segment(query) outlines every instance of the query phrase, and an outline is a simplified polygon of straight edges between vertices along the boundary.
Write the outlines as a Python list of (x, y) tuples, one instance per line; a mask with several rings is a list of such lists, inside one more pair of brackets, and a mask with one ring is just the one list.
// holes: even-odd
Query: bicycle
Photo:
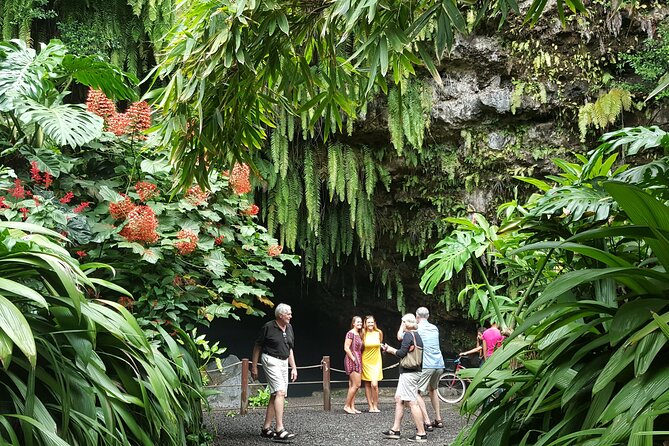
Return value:
[(454, 404), (460, 402), (464, 397), (466, 389), (466, 381), (457, 376), (457, 372), (465, 367), (461, 365), (461, 358), (450, 360), (454, 365), (454, 370), (445, 372), (440, 376), (437, 391), (439, 399), (444, 402)]

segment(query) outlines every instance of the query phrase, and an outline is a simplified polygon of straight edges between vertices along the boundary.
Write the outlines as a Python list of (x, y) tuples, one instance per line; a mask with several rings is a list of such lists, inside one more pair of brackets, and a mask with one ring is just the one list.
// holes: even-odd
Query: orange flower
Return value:
[(185, 230), (181, 230), (177, 233), (177, 237), (181, 240), (174, 243), (175, 248), (176, 248), (181, 256), (190, 254), (195, 251), (197, 247), (197, 243), (199, 239), (198, 235), (194, 231), (187, 229), (183, 229)]
[(272, 257), (280, 255), (282, 253), (283, 247), (282, 245), (272, 245), (268, 247), (267, 251), (269, 256)]
[(125, 220), (130, 212), (134, 209), (135, 205), (134, 205), (129, 197), (123, 194), (124, 200), (119, 202), (109, 204), (109, 212), (112, 217), (116, 220)]
[(128, 224), (118, 233), (129, 241), (133, 241), (151, 244), (157, 241), (159, 237), (156, 231), (158, 224), (157, 218), (153, 210), (147, 206), (135, 206), (129, 213), (127, 217)]
[(195, 206), (198, 206), (202, 204), (206, 204), (209, 197), (209, 192), (203, 191), (199, 185), (195, 185), (188, 189), (185, 196), (186, 200)]
[(235, 163), (229, 178), (229, 183), (231, 188), (237, 195), (241, 195), (247, 193), (251, 191), (251, 187), (249, 179), (250, 170), (248, 165), (246, 164)]
[(139, 196), (141, 201), (145, 202), (158, 195), (159, 195), (159, 191), (156, 185), (149, 182), (144, 182), (142, 181), (135, 184), (135, 189)]
[(245, 215), (247, 215), (252, 216), (257, 215), (259, 211), (259, 207), (255, 204), (252, 204), (246, 209), (241, 212)]

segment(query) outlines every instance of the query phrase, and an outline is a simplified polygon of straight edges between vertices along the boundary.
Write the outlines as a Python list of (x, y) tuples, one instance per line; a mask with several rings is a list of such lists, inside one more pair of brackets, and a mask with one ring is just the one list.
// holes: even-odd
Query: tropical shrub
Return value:
[[(533, 444), (537, 445), (580, 444), (586, 445), (619, 444), (652, 445), (660, 439), (669, 414), (669, 369), (665, 360), (669, 335), (669, 302), (664, 296), (669, 288), (668, 262), (669, 210), (667, 204), (666, 157), (635, 167), (615, 166), (615, 155), (606, 155), (613, 150), (624, 147), (628, 156), (642, 149), (666, 148), (665, 133), (659, 129), (623, 129), (603, 136), (604, 142), (589, 158), (579, 157), (582, 165), (557, 160), (564, 173), (550, 178), (557, 183), (554, 187), (539, 179), (524, 179), (543, 190), (524, 205), (525, 217), (506, 227), (506, 231), (522, 231), (530, 236), (518, 247), (491, 259), (499, 267), (502, 256), (506, 265), (530, 252), (544, 259), (534, 275), (525, 274), (524, 280), (530, 283), (514, 311), (503, 316), (519, 325), (502, 347), (480, 368), (461, 373), (472, 380), (462, 410), (479, 414), (472, 425), (458, 436), (455, 445)], [(434, 281), (438, 276), (426, 274), (426, 280)], [(500, 278), (502, 293), (507, 284)]]
[(54, 232), (29, 223), (0, 222), (0, 361), (3, 367), (0, 372), (0, 436), (2, 443), (15, 446), (84, 444), (89, 445), (171, 445), (200, 444), (202, 387), (200, 382), (197, 363), (193, 361), (194, 343), (181, 331), (176, 340), (159, 330), (168, 347), (164, 356), (155, 344), (149, 341), (135, 319), (123, 306), (103, 298), (127, 292), (117, 286), (89, 276), (100, 264), (82, 266), (61, 247), (65, 238)]

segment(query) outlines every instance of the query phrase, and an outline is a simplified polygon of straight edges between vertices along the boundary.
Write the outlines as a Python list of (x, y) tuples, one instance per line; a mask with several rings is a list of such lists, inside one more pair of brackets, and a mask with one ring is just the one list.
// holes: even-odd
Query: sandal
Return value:
[(418, 442), (423, 443), (427, 442), (427, 436), (426, 434), (420, 435), (421, 434), (417, 434), (414, 436), (409, 438), (408, 440), (411, 442)]
[(261, 431), (261, 437), (266, 438), (273, 438), (275, 432), (274, 431), (271, 427), (267, 428), (262, 428)]
[(433, 432), (434, 429), (432, 424), (430, 423), (424, 423), (424, 427), (427, 432)]
[(382, 432), (385, 438), (390, 439), (400, 439), (400, 431), (395, 431), (391, 429), (387, 429), (389, 430)]
[(433, 427), (438, 428), (444, 428), (444, 425), (443, 420), (434, 420), (432, 424)]
[(288, 432), (286, 429), (282, 429), (282, 430), (274, 432), (272, 439), (275, 442), (286, 443), (290, 443), (296, 436), (296, 434)]

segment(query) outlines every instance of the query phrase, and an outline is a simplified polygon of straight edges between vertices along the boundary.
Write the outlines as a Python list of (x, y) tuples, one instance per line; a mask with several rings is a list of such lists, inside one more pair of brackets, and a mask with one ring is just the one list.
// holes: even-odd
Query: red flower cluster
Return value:
[(135, 184), (135, 189), (139, 196), (141, 201), (145, 202), (159, 195), (159, 191), (156, 185), (148, 182), (141, 181)]
[(65, 204), (69, 203), (74, 197), (74, 194), (71, 192), (67, 192), (59, 201), (61, 202), (59, 203)]
[(146, 101), (139, 101), (141, 102), (136, 102), (131, 105), (126, 112), (128, 119), (128, 133), (139, 133), (147, 129), (151, 126), (151, 111), (150, 107)]
[(156, 242), (159, 237), (156, 231), (158, 225), (158, 221), (154, 212), (149, 206), (136, 206), (128, 213), (126, 226), (118, 233), (122, 236), (129, 240), (127, 241), (152, 244)]
[(109, 212), (112, 217), (116, 220), (125, 220), (130, 212), (134, 209), (135, 205), (131, 201), (130, 197), (124, 195), (124, 200), (119, 202), (109, 204)]
[(223, 242), (225, 237), (222, 235), (215, 237), (214, 242), (216, 246), (218, 246), (222, 245)]
[(18, 199), (24, 199), (26, 196), (26, 191), (22, 184), (20, 178), (19, 180), (18, 178), (14, 180), (14, 187), (10, 188), (9, 191), (10, 195)]
[(183, 229), (185, 230), (181, 230), (177, 233), (177, 237), (181, 240), (174, 243), (174, 245), (178, 251), (180, 255), (186, 255), (190, 254), (195, 251), (197, 247), (197, 243), (199, 239), (198, 235), (194, 231), (187, 229)]
[(5, 201), (6, 197), (4, 196), (0, 196), (0, 209), (6, 208), (10, 208), (10, 207)]
[(247, 193), (251, 191), (251, 187), (249, 179), (250, 170), (248, 165), (246, 164), (235, 163), (232, 170), (230, 174), (229, 181), (230, 186), (235, 193), (239, 195)]
[(129, 120), (126, 114), (120, 113), (115, 113), (107, 122), (108, 130), (118, 136), (122, 135), (126, 133), (129, 126)]
[(195, 206), (198, 206), (202, 204), (206, 204), (209, 197), (209, 193), (202, 190), (200, 186), (196, 185), (189, 188), (185, 195), (185, 199), (189, 202)]
[(80, 250), (78, 251), (76, 251), (76, 255), (81, 259), (82, 259), (87, 256), (87, 255), (86, 251)]
[(259, 211), (259, 207), (255, 204), (252, 204), (246, 209), (241, 212), (245, 215), (247, 215), (252, 216), (257, 215)]
[(280, 255), (282, 253), (283, 247), (282, 245), (273, 245), (268, 247), (267, 251), (269, 256), (272, 257)]
[(118, 136), (125, 134), (131, 134), (140, 139), (146, 139), (146, 136), (139, 134), (151, 126), (151, 111), (149, 105), (144, 101), (133, 103), (125, 113), (118, 113), (114, 104), (104, 93), (98, 90), (90, 89), (88, 95), (86, 104), (89, 111), (96, 114), (104, 119), (106, 128)]
[(53, 178), (50, 173), (45, 171), (43, 178), (41, 172), (37, 166), (37, 162), (32, 160), (30, 172), (32, 180), (36, 183), (39, 184), (43, 183), (45, 188), (48, 189), (53, 182)]
[(26, 220), (29, 214), (29, 210), (26, 208), (24, 207), (19, 209), (19, 210), (22, 214), (24, 222)]
[(114, 103), (100, 90), (91, 89), (89, 90), (86, 102), (87, 109), (91, 112), (103, 118), (107, 126), (109, 126), (109, 121), (116, 113), (116, 109)]
[(73, 209), (73, 212), (78, 213), (80, 213), (87, 209), (91, 203), (89, 202), (83, 202), (81, 203)]

